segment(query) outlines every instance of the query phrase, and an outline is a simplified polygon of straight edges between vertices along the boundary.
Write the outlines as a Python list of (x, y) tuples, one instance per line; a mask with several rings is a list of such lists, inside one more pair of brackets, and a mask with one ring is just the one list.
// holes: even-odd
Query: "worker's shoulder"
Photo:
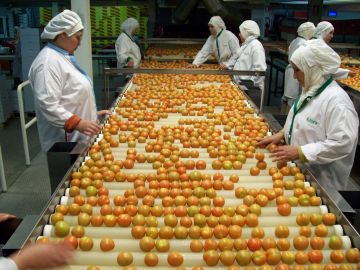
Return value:
[(336, 81), (334, 81), (325, 89), (324, 94), (326, 95), (321, 95), (328, 100), (329, 104), (340, 105), (348, 105), (353, 104), (347, 93), (345, 91)]
[(61, 70), (64, 64), (63, 57), (59, 57), (59, 53), (52, 49), (48, 47), (44, 47), (39, 53), (33, 62), (32, 67), (32, 69), (57, 69)]
[(237, 39), (236, 35), (232, 32), (228, 30), (224, 30), (224, 31), (226, 34), (227, 35), (229, 36), (227, 37), (236, 38)]

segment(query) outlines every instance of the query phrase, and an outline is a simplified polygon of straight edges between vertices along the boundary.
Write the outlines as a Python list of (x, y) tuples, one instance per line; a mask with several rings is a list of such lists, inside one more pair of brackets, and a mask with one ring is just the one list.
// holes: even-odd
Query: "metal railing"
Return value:
[(5, 176), (5, 172), (3, 160), (1, 145), (0, 146), (0, 176), (1, 190), (2, 192), (6, 192), (7, 190), (7, 185)]
[(34, 123), (36, 123), (37, 119), (36, 117), (32, 118), (29, 122), (25, 123), (25, 115), (23, 98), (22, 93), (24, 87), (30, 84), (29, 80), (23, 82), (18, 86), (17, 91), (19, 110), (20, 119), (22, 135), (24, 151), (25, 155), (25, 164), (28, 166), (32, 165), (31, 164), (29, 151), (27, 135), (27, 129), (31, 127)]

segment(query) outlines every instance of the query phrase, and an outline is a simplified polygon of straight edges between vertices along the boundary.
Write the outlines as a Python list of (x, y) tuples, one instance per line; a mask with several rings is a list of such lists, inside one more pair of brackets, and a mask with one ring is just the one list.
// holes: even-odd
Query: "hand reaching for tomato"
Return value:
[(16, 218), (16, 216), (10, 214), (0, 213), (0, 223), (6, 221), (6, 220)]
[(284, 136), (283, 132), (279, 132), (271, 136), (267, 137), (265, 137), (259, 141), (256, 145), (256, 146), (261, 147), (267, 147), (272, 144), (278, 145), (276, 144), (278, 144), (283, 140)]
[(290, 145), (285, 145), (283, 146), (279, 146), (274, 149), (270, 155), (271, 158), (273, 158), (272, 162), (287, 162), (291, 161), (296, 160), (299, 158), (298, 147)]
[(65, 265), (69, 262), (72, 258), (73, 249), (71, 245), (62, 243), (63, 244), (36, 244), (30, 245), (26, 247), (11, 257), (11, 258), (15, 263), (18, 267), (19, 270), (25, 270), (29, 268), (33, 269), (37, 269), (55, 267)]

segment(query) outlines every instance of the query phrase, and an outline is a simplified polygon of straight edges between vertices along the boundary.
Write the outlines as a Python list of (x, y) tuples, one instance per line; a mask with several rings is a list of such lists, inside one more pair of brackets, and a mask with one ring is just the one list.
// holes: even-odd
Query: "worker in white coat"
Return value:
[(284, 139), (287, 145), (277, 147), (271, 155), (274, 161), (286, 162), (295, 160), (299, 160), (307, 165), (321, 185), (340, 190), (344, 190), (352, 167), (354, 159), (358, 137), (359, 119), (352, 102), (346, 92), (333, 80), (332, 75), (337, 69), (341, 62), (339, 55), (321, 40), (311, 40), (306, 47), (302, 47), (295, 51), (291, 59), (295, 77), (303, 87), (302, 93), (296, 100), (288, 115), (283, 131), (264, 139), (257, 144), (261, 147), (272, 143), (278, 144)]
[(138, 68), (141, 62), (141, 53), (140, 49), (138, 45), (135, 41), (135, 36), (139, 28), (139, 24), (137, 20), (133, 18), (128, 18), (122, 23), (121, 28), (122, 32), (117, 39), (115, 45), (117, 60), (117, 68), (129, 67)]
[(227, 30), (224, 22), (220, 16), (213, 16), (210, 20), (208, 24), (209, 30), (211, 34), (202, 48), (197, 54), (192, 64), (198, 67), (202, 64), (207, 61), (210, 56), (214, 56), (217, 60), (219, 64), (221, 69), (232, 69), (233, 66), (237, 57), (236, 53), (239, 48), (239, 41), (237, 37), (231, 32)]
[[(315, 29), (314, 36), (315, 39), (322, 39), (325, 43), (330, 44), (331, 41), (334, 35), (335, 30), (333, 26), (330, 22), (324, 21), (320, 22), (319, 22)], [(337, 68), (339, 69), (333, 74), (333, 78), (336, 79), (344, 79), (349, 77), (353, 77), (357, 74), (353, 71), (348, 69), (341, 68)]]
[[(242, 44), (240, 48), (237, 53), (237, 58), (233, 70), (258, 71), (266, 71), (267, 68), (265, 55), (265, 51), (260, 41), (257, 39), (260, 35), (260, 30), (258, 24), (254, 21), (250, 20), (246, 20), (239, 26), (240, 32), (239, 36)], [(238, 83), (241, 83), (242, 80), (249, 80), (253, 82), (254, 86), (259, 88), (263, 90), (265, 77), (263, 76), (234, 76), (234, 80)]]
[(288, 112), (295, 100), (301, 93), (301, 87), (298, 81), (293, 77), (294, 71), (291, 65), (290, 60), (294, 52), (299, 48), (303, 46), (306, 46), (307, 42), (305, 42), (313, 37), (315, 29), (315, 25), (311, 22), (305, 22), (300, 25), (297, 30), (297, 36), (290, 44), (288, 50), (288, 56), (289, 64), (286, 68), (285, 72), (284, 93), (282, 100), (286, 108), (284, 110)]
[[(82, 35), (83, 25), (79, 16), (74, 12), (69, 10), (65, 10), (49, 21), (40, 37), (50, 42), (42, 49), (33, 62), (29, 71), (29, 78), (34, 94), (37, 122), (41, 145), (43, 150), (47, 151), (52, 147), (55, 142), (63, 142), (66, 140), (76, 142), (88, 141), (89, 137), (98, 134), (100, 127), (96, 120), (98, 116), (92, 82), (89, 77), (76, 61), (74, 56), (74, 52), (80, 44)], [(109, 111), (100, 111), (100, 115), (109, 113)]]

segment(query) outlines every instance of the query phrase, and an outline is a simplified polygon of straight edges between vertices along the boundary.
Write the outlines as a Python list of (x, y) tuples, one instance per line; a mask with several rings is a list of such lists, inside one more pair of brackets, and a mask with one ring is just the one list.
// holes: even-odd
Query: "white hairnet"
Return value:
[(330, 22), (324, 21), (320, 22), (319, 22), (315, 30), (314, 35), (315, 38), (320, 38), (322, 39), (328, 34), (332, 31), (334, 30), (334, 29), (333, 25)]
[(311, 22), (305, 22), (300, 25), (297, 30), (298, 35), (306, 39), (307, 40), (311, 39), (313, 37), (315, 29), (315, 25)]
[(128, 34), (128, 35), (132, 35), (132, 33), (135, 29), (139, 28), (139, 24), (137, 20), (134, 18), (131, 17), (127, 19), (121, 24), (121, 31), (122, 31)]
[(71, 36), (81, 30), (84, 29), (81, 19), (78, 14), (70, 10), (64, 10), (64, 11), (60, 13), (51, 19), (45, 27), (41, 35), (42, 40), (43, 39), (54, 40), (56, 36), (60, 34), (65, 33), (68, 35), (66, 36)]
[(258, 25), (255, 21), (251, 20), (247, 20), (243, 22), (239, 27), (241, 35), (246, 39), (251, 36), (258, 38), (260, 35), (260, 30)]
[(226, 28), (226, 26), (224, 22), (220, 16), (213, 16), (208, 23), (208, 25), (212, 25), (215, 29), (218, 34), (219, 30), (220, 32), (222, 28), (224, 31)]
[(290, 61), (298, 67), (304, 74), (304, 90), (300, 98), (300, 102), (302, 102), (306, 96), (311, 95), (333, 74), (337, 71), (341, 63), (341, 60), (338, 54), (321, 39), (309, 40), (307, 46), (298, 48), (293, 54)]

